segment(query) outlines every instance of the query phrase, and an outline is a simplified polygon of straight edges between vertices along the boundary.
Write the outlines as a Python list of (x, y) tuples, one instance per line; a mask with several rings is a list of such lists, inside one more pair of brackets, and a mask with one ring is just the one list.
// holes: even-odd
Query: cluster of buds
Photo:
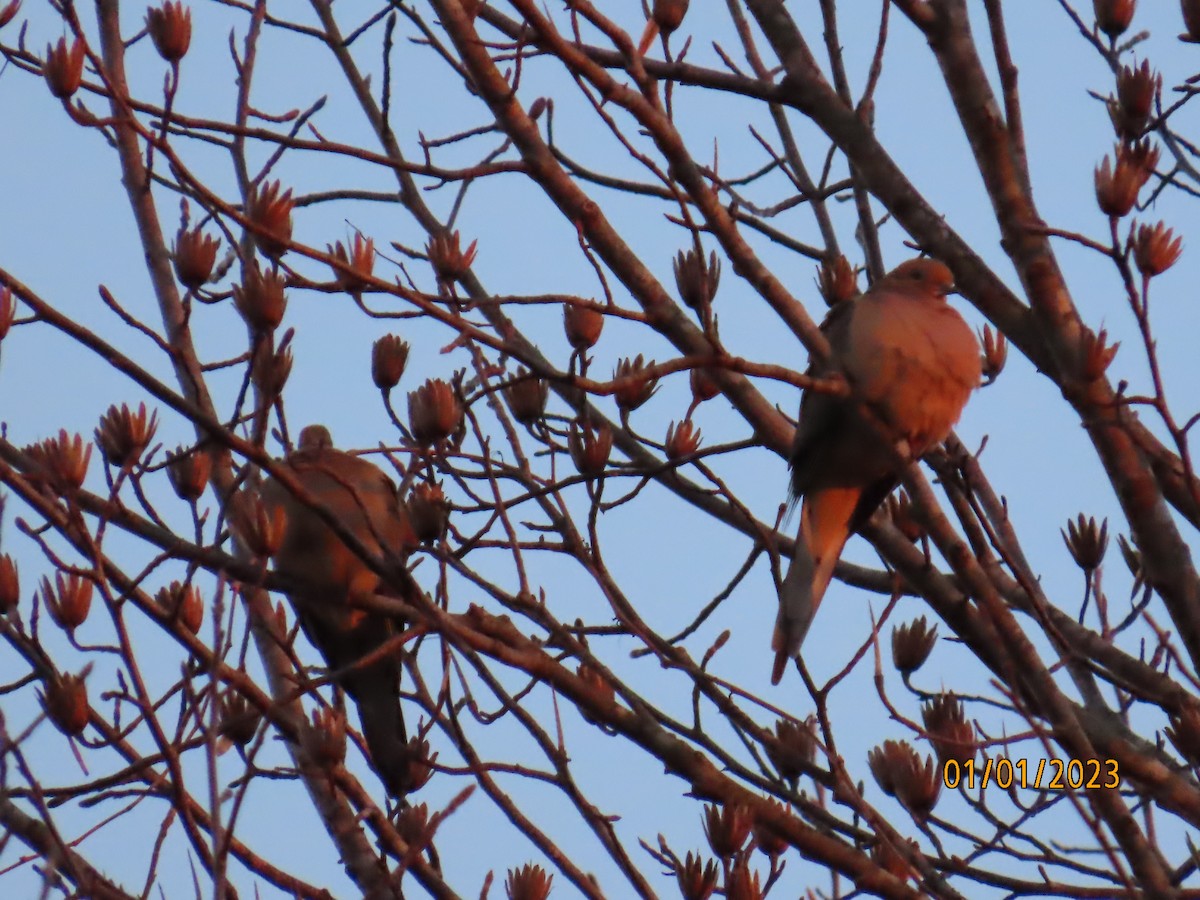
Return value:
[(268, 505), (257, 490), (247, 487), (231, 496), (228, 511), (229, 523), (237, 537), (251, 553), (260, 558), (270, 558), (277, 553), (283, 542), (287, 525), (286, 513), (282, 505), (274, 504)]
[(677, 425), (673, 421), (668, 428), (665, 441), (665, 450), (667, 458), (673, 462), (689, 457), (697, 451), (702, 437), (701, 432), (690, 419), (685, 419)]
[(191, 11), (178, 0), (166, 0), (161, 7), (149, 9), (146, 14), (146, 27), (159, 54), (163, 59), (173, 64), (178, 63), (186, 54), (190, 46), (191, 34)]
[(546, 900), (549, 895), (554, 877), (539, 866), (531, 864), (527, 864), (518, 869), (510, 869), (506, 877), (505, 886), (509, 900)]
[(39, 700), (47, 716), (61, 732), (69, 737), (75, 737), (81, 734), (89, 722), (90, 712), (86, 684), (81, 676), (68, 674), (58, 678), (48, 677), (45, 683), (45, 692), (38, 691)]
[(831, 308), (856, 297), (859, 292), (857, 280), (857, 273), (852, 265), (844, 255), (840, 254), (834, 258), (823, 260), (818, 269), (817, 280), (818, 289), (827, 306)]
[(376, 340), (372, 346), (371, 359), (371, 372), (374, 383), (384, 394), (388, 394), (399, 382), (405, 370), (410, 348), (398, 335), (388, 334)]
[(774, 738), (768, 737), (765, 743), (766, 753), (780, 775), (786, 781), (793, 784), (813, 765), (816, 750), (815, 717), (811, 716), (803, 723), (790, 719), (780, 719), (774, 725)]
[(155, 594), (155, 600), (171, 619), (179, 622), (188, 631), (194, 635), (199, 633), (203, 621), (204, 605), (200, 590), (193, 584), (186, 584), (179, 581), (173, 581), (168, 585), (162, 588)]
[(1129, 28), (1136, 6), (1136, 0), (1093, 0), (1096, 27), (1114, 41)]
[(191, 503), (199, 499), (206, 489), (211, 472), (211, 457), (201, 450), (188, 451), (180, 445), (169, 458), (167, 464), (168, 477), (177, 495), (181, 499)]
[(619, 408), (624, 415), (637, 409), (650, 399), (657, 390), (658, 378), (649, 374), (647, 370), (655, 365), (654, 361), (645, 362), (642, 353), (633, 359), (625, 358), (619, 360), (613, 376), (614, 381), (622, 382), (615, 387), (614, 395)]
[(477, 255), (477, 241), (472, 241), (465, 252), (461, 250), (459, 232), (442, 231), (432, 235), (426, 246), (426, 253), (438, 279), (445, 284), (452, 284), (466, 277)]
[(954, 760), (961, 766), (965, 766), (975, 759), (978, 749), (974, 726), (966, 719), (964, 705), (953, 693), (944, 693), (927, 702), (922, 709), (922, 719), (928, 736), (943, 770), (949, 761)]
[(0, 29), (13, 20), (19, 11), (22, 4), (22, 0), (12, 0), (7, 5), (0, 9)]
[(707, 263), (699, 249), (690, 249), (678, 253), (674, 261), (674, 274), (678, 292), (685, 304), (699, 314), (705, 320), (719, 286), (721, 270), (721, 263), (715, 251), (711, 253)]
[(341, 764), (345, 758), (347, 743), (346, 716), (344, 710), (327, 707), (322, 707), (312, 711), (312, 725), (303, 730), (304, 743), (312, 759), (322, 768), (332, 768)]
[(505, 400), (514, 418), (522, 424), (529, 425), (541, 419), (544, 414), (549, 394), (549, 385), (545, 380), (532, 375), (523, 368), (518, 368), (514, 380), (502, 389)]
[(914, 748), (905, 741), (888, 740), (868, 753), (868, 762), (872, 773), (880, 787), (886, 794), (893, 796), (918, 820), (925, 821), (937, 803), (942, 785), (942, 777), (931, 756), (923, 760)]
[(269, 258), (277, 260), (286, 252), (292, 237), (292, 211), (295, 206), (291, 189), (283, 191), (279, 180), (261, 185), (253, 191), (247, 205), (246, 213), (255, 230), (254, 238), (259, 249)]
[(200, 226), (190, 230), (181, 229), (177, 235), (172, 257), (176, 278), (189, 290), (196, 290), (203, 286), (211, 277), (221, 242), (219, 238), (204, 233)]
[(1142, 137), (1148, 126), (1154, 102), (1161, 91), (1162, 77), (1151, 70), (1148, 61), (1143, 61), (1139, 67), (1126, 66), (1117, 74), (1117, 98), (1108, 100), (1108, 110), (1115, 130), (1122, 141), (1135, 141)]
[(15, 562), (10, 555), (0, 555), (0, 615), (8, 615), (15, 611), (19, 602), (20, 594), (18, 571)]
[(15, 319), (16, 309), (16, 303), (11, 290), (8, 286), (1, 286), (0, 291), (0, 342), (6, 337)]
[(259, 341), (253, 356), (251, 370), (252, 382), (262, 398), (264, 404), (272, 404), (280, 397), (290, 375), (293, 363), (293, 354), (286, 340), (273, 350), (268, 341)]
[(993, 383), (1005, 367), (1008, 350), (1008, 340), (1002, 332), (994, 331), (990, 326), (985, 324), (980, 334), (980, 341), (983, 352), (982, 373), (984, 386)]
[(563, 307), (564, 319), (564, 328), (568, 341), (576, 352), (586, 351), (596, 344), (602, 332), (605, 320), (602, 312), (590, 307), (565, 302)]
[(711, 849), (720, 859), (730, 859), (742, 849), (748, 839), (753, 819), (753, 812), (747, 807), (740, 804), (728, 804), (720, 805), (710, 804), (705, 807), (704, 816), (704, 830)]
[(78, 90), (82, 82), (85, 47), (82, 39), (76, 38), (69, 49), (66, 44), (66, 40), (63, 36), (55, 46), (47, 46), (46, 56), (43, 67), (43, 76), (52, 94), (62, 100), (67, 100)]
[(57, 571), (53, 585), (48, 578), (44, 577), (41, 583), (41, 599), (49, 615), (56, 625), (73, 635), (74, 631), (85, 622), (90, 612), (93, 590), (93, 583), (86, 578), (75, 573), (67, 574)]
[(263, 273), (256, 264), (246, 269), (242, 285), (233, 286), (233, 299), (237, 309), (251, 329), (257, 334), (268, 333), (278, 327), (285, 313), (287, 304), (285, 275), (275, 270)]
[(1093, 175), (1099, 209), (1111, 218), (1119, 218), (1128, 214), (1136, 205), (1140, 191), (1154, 171), (1160, 156), (1160, 151), (1147, 140), (1134, 143), (1118, 145), (1115, 149), (1115, 166), (1107, 155)]
[(25, 453), (33, 463), (35, 475), (60, 494), (78, 490), (85, 480), (92, 449), (91, 443), (85, 444), (79, 434), (71, 435), (61, 428), (59, 434), (25, 448)]
[(678, 885), (684, 900), (708, 900), (716, 890), (719, 871), (716, 861), (712, 859), (706, 861), (699, 855), (689, 851), (682, 864), (677, 865), (675, 873)]
[(96, 444), (107, 464), (122, 469), (132, 468), (152, 440), (157, 428), (157, 412), (147, 417), (146, 405), (140, 402), (137, 412), (133, 412), (126, 404), (112, 405), (102, 417), (94, 433)]
[(1120, 346), (1120, 341), (1109, 345), (1106, 329), (1102, 329), (1097, 333), (1085, 329), (1081, 338), (1081, 352), (1084, 376), (1091, 382), (1102, 377), (1107, 370), (1115, 356)]
[(576, 424), (572, 424), (568, 439), (569, 452), (579, 472), (587, 478), (595, 478), (602, 474), (607, 465), (613, 442), (613, 435), (607, 424), (602, 422), (594, 426), (589, 419), (583, 419)]
[(440, 379), (431, 379), (408, 395), (409, 426), (414, 439), (422, 447), (430, 446), (448, 438), (456, 432), (462, 424), (464, 413), (462, 406), (451, 385)]
[(1107, 518), (1098, 527), (1094, 517), (1085, 518), (1081, 512), (1075, 520), (1068, 520), (1066, 531), (1060, 529), (1060, 533), (1073, 559), (1080, 568), (1089, 575), (1100, 566), (1108, 546)]
[(1182, 253), (1182, 238), (1174, 235), (1172, 229), (1166, 227), (1164, 223), (1160, 222), (1153, 226), (1141, 225), (1136, 229), (1136, 236), (1133, 241), (1133, 252), (1136, 265), (1144, 278), (1151, 278), (1161, 274), (1174, 265)]
[[(1179, 36), (1180, 40), (1191, 43), (1200, 43), (1200, 0), (1180, 0), (1181, 11), (1184, 22), (1185, 32)], [(0, 26), (4, 23), (1, 15), (0, 16)]]
[(751, 868), (749, 855), (744, 853), (738, 856), (729, 870), (726, 879), (724, 890), (726, 900), (761, 900), (763, 893), (759, 873)]
[(329, 254), (341, 265), (333, 267), (335, 281), (343, 290), (353, 293), (361, 292), (367, 286), (366, 279), (371, 277), (374, 268), (375, 256), (374, 243), (372, 239), (363, 237), (362, 233), (356, 233), (348, 251), (340, 241), (328, 248)]
[(261, 715), (240, 692), (231, 687), (220, 695), (217, 717), (219, 735), (239, 747), (247, 746), (255, 737), (261, 720)]
[(450, 504), (440, 484), (436, 483), (421, 482), (414, 487), (406, 502), (406, 506), (411, 526), (418, 541), (429, 544), (440, 540), (447, 531), (450, 513)]
[(925, 617), (921, 616), (908, 623), (895, 627), (892, 632), (891, 642), (893, 663), (896, 669), (906, 678), (919, 669), (927, 660), (937, 640), (937, 625), (930, 628)]

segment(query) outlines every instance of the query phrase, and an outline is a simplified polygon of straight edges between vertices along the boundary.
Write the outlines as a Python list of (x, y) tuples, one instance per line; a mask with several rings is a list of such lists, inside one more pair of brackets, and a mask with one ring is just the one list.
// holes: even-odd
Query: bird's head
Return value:
[(886, 276), (887, 286), (891, 289), (911, 291), (923, 295), (941, 298), (954, 291), (955, 287), (953, 273), (943, 262), (929, 258), (920, 258), (905, 261)]

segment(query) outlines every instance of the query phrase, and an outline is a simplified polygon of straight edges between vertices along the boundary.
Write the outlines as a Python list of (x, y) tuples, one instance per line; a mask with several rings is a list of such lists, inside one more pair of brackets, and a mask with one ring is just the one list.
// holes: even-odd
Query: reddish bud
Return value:
[(408, 396), (409, 426), (414, 439), (419, 445), (426, 447), (448, 438), (457, 431), (462, 422), (464, 413), (461, 405), (452, 387), (446, 381), (431, 379)]
[(43, 68), (43, 75), (52, 94), (59, 99), (65, 100), (71, 97), (79, 88), (82, 82), (85, 48), (83, 43), (79, 38), (74, 39), (72, 46), (67, 49), (65, 36), (53, 47), (47, 46), (46, 56)]
[(698, 449), (701, 439), (701, 431), (695, 427), (690, 419), (685, 419), (677, 425), (673, 422), (669, 425), (665, 442), (665, 453), (672, 462), (693, 455)]
[(816, 750), (816, 719), (811, 716), (803, 723), (790, 719), (781, 719), (776, 722), (774, 727), (775, 737), (766, 739), (765, 748), (768, 756), (782, 778), (786, 781), (793, 783), (812, 766)]
[(909, 540), (915, 543), (925, 535), (925, 529), (914, 515), (912, 503), (908, 495), (903, 489), (896, 494), (890, 495), (887, 499), (887, 509), (893, 523), (902, 534)]
[(199, 589), (195, 585), (174, 581), (158, 591), (155, 596), (156, 601), (171, 618), (178, 621), (193, 634), (198, 634), (203, 621), (204, 605)]
[(230, 526), (238, 538), (252, 554), (261, 558), (271, 558), (282, 545), (287, 523), (286, 512), (281, 504), (267, 505), (257, 491), (251, 488), (244, 488), (231, 497), (227, 514)]
[(111, 406), (101, 419), (99, 426), (94, 433), (96, 444), (105, 460), (112, 466), (120, 468), (132, 468), (151, 441), (157, 429), (157, 412), (147, 417), (147, 411), (144, 403), (140, 403), (136, 414), (125, 404)]
[(447, 530), (450, 513), (450, 504), (440, 484), (421, 482), (414, 487), (406, 503), (410, 523), (417, 540), (423, 543), (431, 543), (441, 539)]
[(639, 354), (632, 360), (626, 358), (619, 361), (613, 376), (614, 381), (622, 382), (615, 387), (614, 394), (618, 406), (624, 414), (637, 409), (650, 399), (657, 390), (658, 378), (647, 373), (647, 369), (655, 365), (654, 361), (644, 362), (643, 355)]
[(553, 877), (539, 866), (527, 864), (519, 869), (509, 869), (505, 884), (508, 900), (546, 900), (550, 893)]
[(704, 818), (704, 829), (711, 848), (716, 855), (723, 859), (729, 859), (739, 852), (745, 844), (749, 835), (753, 816), (748, 808), (739, 804), (730, 804), (720, 805), (710, 804), (705, 807)]
[(177, 0), (167, 0), (161, 7), (148, 9), (146, 16), (146, 27), (160, 56), (168, 62), (177, 63), (186, 55), (190, 46), (191, 34), (191, 17), (190, 10)]
[(328, 707), (320, 707), (312, 712), (312, 724), (302, 731), (304, 743), (309, 753), (317, 764), (325, 768), (331, 768), (340, 765), (345, 757), (347, 743), (346, 720), (344, 711)]
[(1159, 150), (1146, 141), (1118, 146), (1115, 152), (1116, 162), (1114, 167), (1107, 156), (1095, 171), (1094, 177), (1097, 202), (1102, 212), (1111, 217), (1118, 218), (1127, 215), (1135, 206), (1141, 189), (1152, 175), (1159, 158)]
[(725, 887), (725, 900), (762, 900), (763, 895), (758, 872), (751, 869), (748, 854), (741, 854), (734, 862), (727, 875)]
[(604, 314), (598, 310), (586, 306), (564, 303), (564, 326), (567, 338), (574, 350), (581, 353), (595, 345), (601, 335), (604, 324)]
[(840, 254), (832, 259), (823, 260), (818, 270), (818, 289), (827, 306), (832, 308), (838, 304), (852, 299), (858, 295), (857, 272), (846, 257)]
[(196, 290), (203, 286), (211, 276), (221, 242), (219, 238), (203, 233), (202, 228), (198, 227), (190, 231), (180, 230), (177, 235), (172, 259), (177, 279), (188, 289)]
[(544, 414), (549, 394), (549, 385), (545, 380), (531, 375), (523, 368), (518, 368), (514, 380), (502, 389), (505, 400), (514, 418), (519, 422), (528, 425), (540, 419)]
[(1081, 337), (1081, 347), (1083, 363), (1083, 375), (1090, 380), (1096, 380), (1103, 376), (1119, 349), (1120, 341), (1111, 345), (1107, 345), (1107, 332), (1102, 328), (1098, 334), (1086, 329)]
[(1131, 22), (1136, 6), (1136, 0), (1093, 0), (1096, 26), (1113, 41), (1127, 30)]
[(356, 233), (349, 251), (340, 241), (328, 249), (329, 254), (342, 265), (334, 267), (334, 277), (343, 290), (350, 292), (360, 292), (367, 286), (365, 280), (372, 275), (375, 259), (374, 243), (372, 239), (363, 237), (362, 233)]
[(892, 632), (892, 654), (894, 667), (906, 677), (919, 669), (928, 658), (937, 640), (937, 627), (929, 628), (925, 617), (921, 616), (913, 621), (894, 628)]
[(233, 286), (234, 304), (254, 333), (262, 334), (274, 330), (282, 321), (287, 305), (285, 275), (275, 270), (263, 273), (256, 264), (246, 269), (243, 284)]
[(1146, 130), (1156, 97), (1161, 89), (1162, 78), (1151, 70), (1148, 61), (1143, 61), (1139, 67), (1128, 66), (1121, 69), (1117, 76), (1117, 102), (1109, 101), (1109, 111), (1117, 133), (1123, 140), (1132, 141), (1139, 139)]
[(388, 334), (376, 340), (372, 346), (371, 363), (372, 378), (376, 386), (386, 394), (390, 392), (399, 382), (405, 370), (409, 352), (409, 345), (394, 334)]
[(178, 447), (167, 463), (168, 476), (177, 495), (185, 501), (194, 502), (203, 494), (207, 486), (211, 470), (211, 460), (208, 454), (199, 450), (187, 451), (182, 447)]
[(22, 4), (22, 0), (12, 0), (7, 5), (0, 9), (0, 29), (8, 24), (16, 15), (19, 11)]
[(1154, 277), (1161, 274), (1173, 266), (1182, 253), (1182, 238), (1174, 235), (1172, 230), (1160, 222), (1153, 226), (1142, 225), (1138, 227), (1133, 245), (1134, 259), (1139, 270), (1145, 277)]
[(292, 237), (292, 213), (294, 202), (291, 189), (282, 192), (280, 181), (274, 181), (260, 186), (252, 192), (246, 210), (247, 217), (255, 228), (254, 239), (260, 250), (269, 258), (277, 260), (286, 252)]
[(923, 762), (918, 753), (907, 742), (888, 740), (868, 753), (868, 761), (872, 774), (884, 792), (895, 797), (918, 820), (925, 820), (936, 805), (942, 784), (941, 772), (936, 769), (932, 757), (926, 757)]
[(89, 723), (90, 712), (86, 684), (80, 676), (67, 674), (58, 679), (51, 677), (45, 681), (45, 692), (38, 691), (39, 699), (48, 717), (62, 733), (70, 737), (75, 737), (81, 734)]
[(91, 443), (85, 444), (79, 435), (68, 435), (64, 428), (57, 436), (26, 447), (25, 452), (33, 464), (33, 474), (59, 493), (68, 493), (79, 489), (85, 479), (92, 449)]
[(708, 900), (715, 892), (719, 871), (716, 861), (711, 859), (706, 861), (700, 856), (689, 851), (682, 865), (678, 867), (675, 874), (682, 897), (686, 900)]
[(426, 248), (427, 255), (439, 280), (448, 284), (461, 280), (468, 274), (477, 254), (477, 241), (473, 241), (464, 253), (460, 248), (460, 239), (459, 232), (441, 231), (431, 236)]
[(980, 342), (983, 349), (983, 357), (982, 372), (985, 385), (993, 383), (1004, 368), (1007, 359), (1008, 343), (1004, 333), (997, 331), (993, 331), (991, 327), (985, 324), (980, 335)]
[(2, 286), (0, 290), (0, 340), (5, 339), (15, 319), (16, 303), (11, 290), (8, 286)]
[(86, 621), (90, 611), (93, 589), (93, 585), (91, 581), (75, 573), (67, 574), (57, 570), (53, 586), (48, 578), (43, 578), (41, 584), (41, 599), (52, 620), (61, 628), (71, 633)]
[(685, 304), (699, 313), (710, 307), (718, 288), (721, 270), (721, 263), (715, 251), (711, 253), (707, 264), (702, 254), (694, 249), (679, 252), (674, 261), (674, 273), (678, 292)]
[(17, 608), (20, 596), (18, 570), (15, 562), (10, 555), (0, 555), (0, 615), (9, 615)]
[(720, 389), (707, 368), (698, 368), (690, 369), (689, 382), (693, 397), (693, 401), (697, 404), (712, 399), (720, 393)]
[(963, 767), (975, 759), (978, 748), (974, 727), (966, 718), (963, 703), (952, 693), (944, 693), (927, 702), (922, 709), (922, 719), (930, 741), (934, 748), (943, 772), (947, 762), (953, 760)]
[(595, 478), (602, 474), (608, 462), (613, 440), (611, 429), (603, 422), (594, 427), (590, 421), (584, 420), (577, 425), (573, 423), (568, 440), (568, 449), (577, 468), (584, 477)]
[(269, 341), (260, 341), (257, 346), (253, 355), (251, 373), (252, 382), (258, 391), (264, 403), (272, 404), (280, 397), (289, 377), (293, 362), (293, 356), (290, 346), (283, 345), (273, 350)]
[(1106, 518), (1098, 528), (1094, 517), (1085, 518), (1081, 512), (1075, 521), (1068, 520), (1067, 531), (1060, 531), (1067, 547), (1077, 565), (1087, 573), (1094, 571), (1102, 562), (1108, 542)]

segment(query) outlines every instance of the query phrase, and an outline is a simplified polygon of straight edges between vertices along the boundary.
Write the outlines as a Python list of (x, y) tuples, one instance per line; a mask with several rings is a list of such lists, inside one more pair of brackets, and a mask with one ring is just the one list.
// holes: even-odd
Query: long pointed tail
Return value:
[(372, 763), (391, 795), (401, 799), (409, 790), (409, 751), (396, 680), (385, 676), (383, 672), (372, 672), (357, 676), (347, 687), (357, 706), (364, 738), (370, 753)]
[(798, 653), (830, 581), (840, 554), (849, 536), (849, 523), (862, 493), (859, 488), (828, 488), (804, 497), (795, 551), (780, 590), (780, 605), (771, 646), (776, 653), (772, 674), (772, 684), (778, 684), (789, 660)]

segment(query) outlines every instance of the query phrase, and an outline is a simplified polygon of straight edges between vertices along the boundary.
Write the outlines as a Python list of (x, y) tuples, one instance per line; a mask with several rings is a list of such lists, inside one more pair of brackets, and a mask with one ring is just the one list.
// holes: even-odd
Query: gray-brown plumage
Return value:
[(801, 500), (800, 524), (795, 553), (781, 587), (779, 611), (771, 648), (777, 653), (771, 680), (778, 684), (789, 659), (798, 654), (849, 534), (861, 527), (899, 482), (894, 453), (859, 409), (864, 400), (894, 441), (906, 441), (911, 458), (919, 458), (946, 438), (981, 377), (981, 357), (976, 337), (959, 314), (944, 299), (953, 288), (953, 275), (943, 263), (930, 259), (913, 259), (902, 264), (860, 296), (835, 306), (821, 327), (831, 345), (830, 365), (809, 371), (818, 376), (841, 370), (852, 384), (854, 397), (846, 398), (806, 391), (790, 456), (792, 500)]
[[(370, 597), (381, 590), (381, 578), (343, 542), (312, 508), (300, 502), (273, 478), (263, 488), (263, 498), (270, 505), (284, 508), (287, 529), (274, 565), (302, 585), (294, 607), (305, 634), (320, 652), (339, 684), (355, 701), (373, 764), (391, 794), (401, 796), (407, 792), (408, 764), (407, 741), (399, 700), (401, 668), (398, 651), (364, 666), (354, 665), (400, 631), (395, 619), (350, 606), (349, 599)], [(282, 462), (317, 503), (329, 510), (371, 553), (398, 564), (417, 543), (393, 482), (381, 469), (364, 459), (335, 449), (326, 427), (312, 424), (301, 432), (297, 449)]]

